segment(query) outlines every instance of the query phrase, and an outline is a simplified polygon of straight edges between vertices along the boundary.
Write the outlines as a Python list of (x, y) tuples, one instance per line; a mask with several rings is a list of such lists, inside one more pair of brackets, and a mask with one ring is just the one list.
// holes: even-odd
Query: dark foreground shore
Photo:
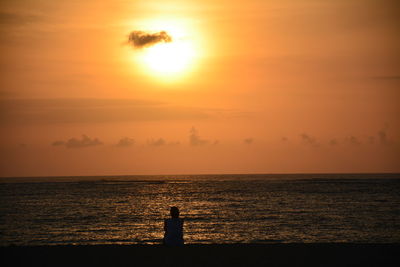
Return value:
[(56, 246), (41, 246), (25, 247), (17, 246), (1, 247), (1, 266), (400, 266), (400, 244), (339, 244), (335, 243), (317, 244), (240, 244), (218, 245), (188, 245), (178, 248), (173, 248), (154, 245), (98, 245), (88, 246), (84, 245)]

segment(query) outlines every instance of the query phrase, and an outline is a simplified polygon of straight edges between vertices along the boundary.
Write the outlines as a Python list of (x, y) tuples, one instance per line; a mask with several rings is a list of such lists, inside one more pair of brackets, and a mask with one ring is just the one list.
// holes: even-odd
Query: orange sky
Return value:
[[(400, 5), (394, 0), (327, 0), (173, 1), (105, 1), (96, 0), (80, 1), (23, 0), (0, 2), (1, 85), (0, 90), (0, 176), (112, 175), (125, 174), (340, 172), (400, 172), (400, 110), (399, 106), (400, 92)], [(140, 60), (150, 48), (135, 48), (127, 43), (129, 32), (138, 31), (166, 31), (173, 35), (172, 45), (180, 43), (189, 45), (192, 55), (183, 71), (162, 76)], [(179, 48), (177, 54), (160, 52), (156, 58), (165, 57), (175, 65), (185, 51)]]

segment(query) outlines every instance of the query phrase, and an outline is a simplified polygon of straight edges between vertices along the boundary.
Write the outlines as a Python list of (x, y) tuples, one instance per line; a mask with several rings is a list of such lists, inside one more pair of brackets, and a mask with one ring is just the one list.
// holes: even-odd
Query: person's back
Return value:
[(183, 226), (184, 220), (180, 218), (179, 217), (179, 212), (178, 208), (172, 206), (171, 211), (171, 218), (165, 220), (164, 223), (164, 228), (165, 232), (164, 236), (164, 240), (163, 240), (165, 245), (176, 246), (182, 245), (184, 244), (183, 235)]

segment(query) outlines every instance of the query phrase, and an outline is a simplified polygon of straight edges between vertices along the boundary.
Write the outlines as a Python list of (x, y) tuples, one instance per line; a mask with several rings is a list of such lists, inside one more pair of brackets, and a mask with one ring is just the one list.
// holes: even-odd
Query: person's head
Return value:
[(175, 207), (171, 207), (170, 210), (170, 214), (172, 218), (178, 218), (179, 216), (179, 210), (178, 208), (174, 206)]

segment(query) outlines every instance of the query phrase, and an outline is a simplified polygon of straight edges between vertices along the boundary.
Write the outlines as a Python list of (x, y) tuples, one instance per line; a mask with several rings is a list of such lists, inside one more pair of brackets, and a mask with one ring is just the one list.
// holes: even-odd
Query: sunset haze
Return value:
[(94, 175), (247, 173), (313, 173), (400, 172), (400, 33), (399, 2), (392, 0), (318, 0), (182, 1), (76, 1), (25, 0), (21, 1), (0, 1), (0, 65), (1, 69), (0, 88), (0, 176), (61, 176)]

